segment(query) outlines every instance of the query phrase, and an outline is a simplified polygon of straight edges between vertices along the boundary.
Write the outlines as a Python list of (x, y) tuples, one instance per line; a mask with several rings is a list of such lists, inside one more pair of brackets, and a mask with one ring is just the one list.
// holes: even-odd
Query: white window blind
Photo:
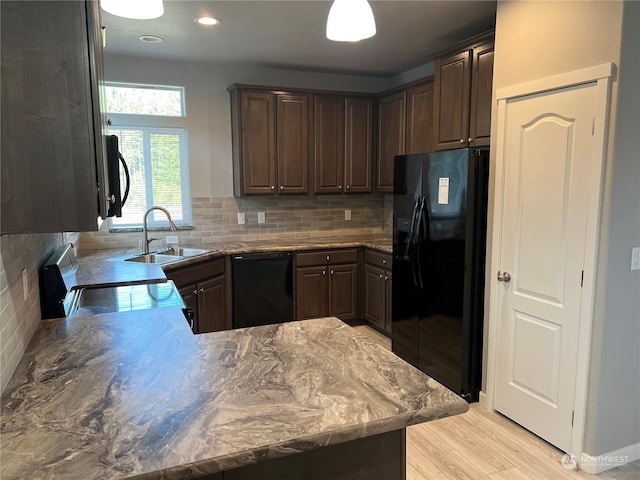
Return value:
[[(124, 208), (122, 217), (112, 218), (112, 225), (118, 227), (133, 227), (141, 225), (143, 216), (147, 209), (155, 205), (164, 206), (170, 213), (175, 224), (184, 226), (191, 224), (191, 216), (188, 186), (188, 166), (186, 160), (186, 129), (130, 127), (111, 128), (109, 133), (119, 137), (120, 150), (129, 168), (131, 183), (129, 197)], [(168, 226), (167, 219), (162, 212), (154, 211), (149, 217), (148, 222), (150, 226)]]

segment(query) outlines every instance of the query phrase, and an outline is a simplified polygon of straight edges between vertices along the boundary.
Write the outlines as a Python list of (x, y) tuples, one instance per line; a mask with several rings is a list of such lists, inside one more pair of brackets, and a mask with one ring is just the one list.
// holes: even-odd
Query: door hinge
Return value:
[(582, 270), (581, 273), (581, 287), (583, 287), (584, 279), (584, 270)]
[(572, 411), (572, 415), (571, 424), (572, 428), (574, 425), (574, 421), (575, 411)]
[(596, 135), (595, 134), (595, 117), (592, 117), (592, 136)]

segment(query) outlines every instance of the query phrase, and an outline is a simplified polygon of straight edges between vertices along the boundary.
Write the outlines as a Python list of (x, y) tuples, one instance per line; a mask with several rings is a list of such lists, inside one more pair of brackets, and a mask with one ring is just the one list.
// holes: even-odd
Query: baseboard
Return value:
[(640, 443), (638, 443), (602, 455), (594, 456), (582, 453), (579, 464), (581, 470), (590, 474), (598, 474), (610, 469), (615, 468), (640, 459)]
[(479, 404), (484, 408), (490, 411), (492, 411), (492, 409), (490, 409), (488, 405), (488, 401), (487, 396), (485, 392), (481, 391), (479, 394)]

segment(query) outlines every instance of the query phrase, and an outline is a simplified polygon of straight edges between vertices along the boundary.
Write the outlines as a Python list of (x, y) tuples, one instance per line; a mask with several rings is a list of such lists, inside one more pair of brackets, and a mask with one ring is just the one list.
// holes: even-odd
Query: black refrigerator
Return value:
[(445, 386), (469, 401), (477, 401), (481, 386), (482, 360), (482, 337), (489, 150), (485, 149), (462, 149), (441, 152), (395, 156), (394, 162), (392, 325), (392, 349), (399, 356)]

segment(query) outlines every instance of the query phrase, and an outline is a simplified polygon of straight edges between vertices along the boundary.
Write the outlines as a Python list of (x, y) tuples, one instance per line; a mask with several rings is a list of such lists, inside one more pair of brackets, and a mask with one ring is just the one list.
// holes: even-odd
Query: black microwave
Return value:
[[(105, 135), (106, 156), (107, 186), (107, 194), (106, 198), (108, 207), (107, 217), (122, 217), (122, 209), (128, 197), (130, 186), (130, 177), (128, 167), (119, 149), (118, 137), (115, 135)], [(122, 180), (124, 177), (124, 192), (122, 186)]]

